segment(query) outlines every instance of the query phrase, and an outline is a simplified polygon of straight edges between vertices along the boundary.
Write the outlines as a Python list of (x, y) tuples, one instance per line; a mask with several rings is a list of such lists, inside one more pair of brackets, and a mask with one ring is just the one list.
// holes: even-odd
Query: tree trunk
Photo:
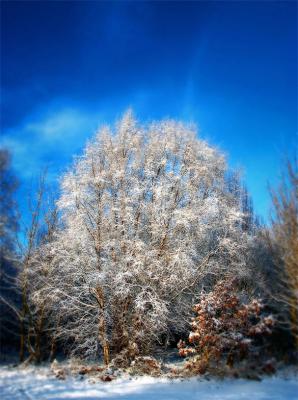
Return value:
[(103, 292), (101, 288), (97, 288), (96, 290), (97, 300), (101, 310), (101, 315), (99, 319), (99, 341), (101, 344), (103, 351), (103, 356), (105, 365), (108, 365), (110, 362), (110, 350), (109, 343), (107, 335), (107, 328), (105, 318), (105, 305)]
[(20, 345), (19, 358), (20, 362), (23, 362), (24, 360), (24, 349), (25, 343), (24, 330), (24, 321), (23, 318), (20, 322)]
[(293, 334), (295, 348), (298, 349), (298, 306), (296, 297), (293, 297), (290, 301), (290, 312), (291, 326), (292, 336)]

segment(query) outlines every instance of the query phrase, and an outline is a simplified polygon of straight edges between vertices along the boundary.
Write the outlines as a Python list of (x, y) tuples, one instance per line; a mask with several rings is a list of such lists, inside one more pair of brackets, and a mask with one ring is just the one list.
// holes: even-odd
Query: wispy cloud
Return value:
[(77, 108), (67, 107), (63, 107), (59, 109), (52, 108), (45, 112), (40, 112), (30, 116), (19, 125), (8, 129), (3, 132), (0, 143), (2, 147), (6, 147), (12, 152), (13, 158), (13, 165), (18, 175), (23, 179), (27, 179), (35, 176), (39, 173), (41, 169), (47, 166), (54, 175), (64, 168), (66, 164), (70, 162), (73, 154), (77, 153), (83, 146), (87, 138), (93, 135), (101, 121), (100, 115)]
[(85, 136), (84, 129), (90, 129), (93, 124), (94, 117), (83, 113), (81, 111), (72, 109), (63, 109), (49, 116), (43, 120), (38, 120), (27, 124), (24, 128), (25, 131), (38, 137), (43, 141), (49, 144), (56, 144), (61, 143), (66, 144), (70, 141), (75, 140), (80, 136)]

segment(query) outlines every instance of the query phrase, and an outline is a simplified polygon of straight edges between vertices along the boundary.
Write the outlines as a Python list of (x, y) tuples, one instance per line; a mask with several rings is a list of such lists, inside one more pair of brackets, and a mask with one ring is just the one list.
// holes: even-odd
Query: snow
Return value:
[(155, 378), (146, 376), (134, 378), (128, 377), (122, 377), (110, 382), (91, 382), (87, 379), (68, 377), (65, 381), (61, 381), (52, 376), (48, 368), (30, 368), (22, 369), (18, 368), (0, 367), (0, 400), (25, 400), (86, 399), (93, 400), (97, 399), (122, 400), (240, 400), (248, 399), (261, 400), (298, 400), (298, 381), (293, 377), (287, 379), (280, 377), (265, 378), (261, 381), (241, 380), (236, 380), (229, 379), (221, 381), (215, 380), (207, 380), (194, 378), (186, 380), (171, 380), (164, 378)]

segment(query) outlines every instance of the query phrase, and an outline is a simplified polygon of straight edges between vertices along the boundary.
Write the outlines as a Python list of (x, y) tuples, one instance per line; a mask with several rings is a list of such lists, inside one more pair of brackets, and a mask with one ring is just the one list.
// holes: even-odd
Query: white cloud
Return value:
[(22, 179), (27, 179), (40, 173), (40, 170), (47, 166), (57, 171), (65, 167), (65, 163), (70, 162), (73, 154), (83, 147), (87, 138), (91, 137), (94, 133), (100, 121), (99, 115), (95, 113), (88, 113), (78, 109), (68, 107), (57, 110), (52, 110), (49, 112), (36, 114), (28, 118), (21, 124), (3, 132), (0, 141), (0, 146), (7, 148), (12, 152), (13, 158), (13, 166)]
[(75, 138), (79, 136), (86, 136), (86, 130), (90, 130), (95, 124), (94, 116), (87, 115), (77, 110), (71, 109), (64, 109), (47, 117), (46, 119), (28, 123), (25, 127), (26, 131), (36, 135), (42, 140), (49, 142), (63, 141)]

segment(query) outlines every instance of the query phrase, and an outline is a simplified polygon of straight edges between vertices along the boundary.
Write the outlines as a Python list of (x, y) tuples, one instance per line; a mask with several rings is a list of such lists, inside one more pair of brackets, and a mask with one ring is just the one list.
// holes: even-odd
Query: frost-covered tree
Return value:
[(51, 255), (44, 250), (50, 245), (56, 231), (58, 223), (58, 218), (57, 209), (51, 200), (45, 198), (45, 187), (43, 182), (38, 191), (37, 199), (32, 210), (32, 214), (30, 223), (26, 232), (23, 249), (20, 260), (20, 270), (18, 276), (17, 283), (22, 295), (22, 306), (20, 312), (21, 331), (20, 334), (20, 360), (24, 359), (25, 354), (28, 354), (30, 360), (38, 362), (47, 357), (52, 347), (50, 343), (54, 344), (55, 334), (56, 334), (54, 320), (51, 315), (54, 310), (50, 301), (50, 297), (43, 295), (44, 289), (48, 287), (51, 270)]
[(103, 127), (86, 148), (83, 155), (77, 158), (73, 166), (63, 178), (61, 184), (62, 193), (58, 203), (63, 225), (53, 241), (44, 248), (51, 260), (51, 271), (43, 295), (51, 300), (61, 336), (76, 353), (92, 357), (102, 350), (105, 362), (109, 362), (110, 352), (117, 353), (129, 348), (130, 354), (145, 353), (158, 341), (171, 339), (172, 335), (181, 335), (186, 329), (194, 300), (199, 288), (221, 277), (239, 275), (244, 279), (249, 274), (246, 262), (246, 249), (249, 235), (241, 229), (243, 217), (238, 199), (228, 188), (226, 177), (227, 169), (225, 158), (223, 154), (198, 138), (195, 128), (170, 120), (159, 122), (142, 127), (128, 111), (114, 128)]
[(51, 329), (51, 323), (52, 319), (48, 318), (49, 314), (52, 309), (48, 298), (43, 296), (39, 299), (38, 295), (39, 291), (48, 284), (47, 276), (49, 272), (49, 255), (44, 253), (44, 248), (52, 239), (58, 222), (56, 206), (50, 199), (46, 182), (46, 174), (42, 174), (38, 183), (37, 190), (29, 196), (28, 213), (26, 220), (22, 225), (21, 238), (17, 241), (18, 245), (18, 249), (15, 255), (15, 273), (10, 282), (10, 287), (13, 295), (9, 297), (1, 295), (0, 300), (13, 312), (15, 319), (15, 325), (10, 333), (19, 337), (19, 349), (20, 361), (24, 361), (28, 355), (29, 360), (40, 361), (44, 356), (44, 348), (43, 344)]

